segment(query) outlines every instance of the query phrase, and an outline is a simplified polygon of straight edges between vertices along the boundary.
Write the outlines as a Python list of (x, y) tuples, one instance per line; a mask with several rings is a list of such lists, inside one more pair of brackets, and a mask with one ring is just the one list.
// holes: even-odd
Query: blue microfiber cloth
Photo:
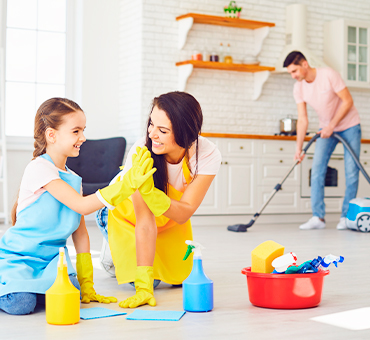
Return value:
[(123, 312), (119, 312), (105, 308), (99, 307), (95, 307), (91, 308), (85, 308), (80, 310), (80, 318), (85, 320), (92, 319), (108, 317), (121, 315), (125, 315), (128, 313)]
[(135, 310), (134, 312), (129, 315), (126, 319), (129, 320), (144, 320), (163, 321), (179, 321), (181, 318), (185, 313), (185, 311), (155, 311), (139, 310)]

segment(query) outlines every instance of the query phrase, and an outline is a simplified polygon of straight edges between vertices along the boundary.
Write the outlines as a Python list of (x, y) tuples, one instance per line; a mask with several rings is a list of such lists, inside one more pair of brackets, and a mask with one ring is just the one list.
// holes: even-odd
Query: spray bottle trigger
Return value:
[(188, 245), (186, 253), (183, 259), (184, 262), (190, 255), (195, 247), (196, 246), (190, 245)]

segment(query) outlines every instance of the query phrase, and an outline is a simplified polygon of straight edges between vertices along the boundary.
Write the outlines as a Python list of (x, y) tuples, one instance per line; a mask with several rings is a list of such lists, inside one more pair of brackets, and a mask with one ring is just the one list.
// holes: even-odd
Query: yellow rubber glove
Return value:
[(151, 306), (156, 306), (156, 301), (154, 297), (153, 290), (153, 280), (154, 282), (153, 273), (153, 266), (138, 266), (136, 273), (135, 284), (136, 294), (133, 296), (119, 303), (119, 306), (123, 308), (135, 308), (141, 305), (148, 304)]
[(153, 160), (150, 153), (146, 147), (141, 148), (137, 147), (137, 154), (133, 154), (132, 159), (132, 166), (129, 170), (123, 177), (120, 181), (99, 190), (98, 191), (101, 196), (109, 206), (108, 207), (112, 209), (130, 196), (147, 180), (151, 178), (156, 169), (152, 169), (153, 165)]
[(158, 189), (154, 186), (154, 181), (152, 176), (147, 179), (145, 183), (138, 189), (143, 199), (147, 205), (154, 215), (156, 217), (158, 217), (168, 210), (171, 204), (171, 199), (162, 191)]
[(114, 297), (107, 297), (100, 295), (96, 294), (94, 287), (93, 276), (93, 269), (91, 255), (90, 253), (78, 253), (77, 256), (76, 266), (77, 272), (77, 276), (81, 289), (82, 303), (89, 303), (92, 301), (96, 301), (100, 303), (104, 303), (108, 304), (112, 302), (117, 302), (117, 299)]

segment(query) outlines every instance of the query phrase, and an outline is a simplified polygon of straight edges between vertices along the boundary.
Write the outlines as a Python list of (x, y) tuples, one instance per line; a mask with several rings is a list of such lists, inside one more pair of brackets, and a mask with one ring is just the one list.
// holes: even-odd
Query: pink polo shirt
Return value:
[[(342, 102), (337, 93), (346, 88), (346, 85), (338, 73), (332, 69), (327, 67), (328, 68), (316, 68), (316, 77), (314, 81), (310, 83), (306, 82), (305, 80), (295, 83), (293, 93), (295, 100), (297, 104), (304, 102), (308, 104), (317, 112), (319, 119), (319, 128), (323, 128), (328, 125), (337, 112)], [(360, 122), (360, 118), (356, 107), (353, 105), (347, 114), (339, 123), (335, 128), (334, 131), (342, 131), (359, 124)]]

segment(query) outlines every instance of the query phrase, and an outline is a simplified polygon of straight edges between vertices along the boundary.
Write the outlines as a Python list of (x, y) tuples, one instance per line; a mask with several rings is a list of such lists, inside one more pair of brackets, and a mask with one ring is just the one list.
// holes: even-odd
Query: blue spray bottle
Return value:
[(201, 249), (205, 248), (195, 241), (186, 241), (188, 248), (183, 260), (186, 260), (192, 252), (194, 253), (193, 260), (193, 267), (191, 273), (183, 283), (183, 307), (185, 311), (192, 312), (207, 312), (213, 310), (213, 281), (206, 276), (203, 270), (201, 254)]

